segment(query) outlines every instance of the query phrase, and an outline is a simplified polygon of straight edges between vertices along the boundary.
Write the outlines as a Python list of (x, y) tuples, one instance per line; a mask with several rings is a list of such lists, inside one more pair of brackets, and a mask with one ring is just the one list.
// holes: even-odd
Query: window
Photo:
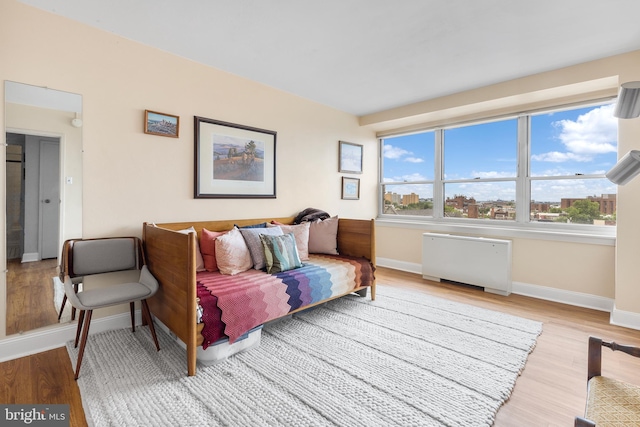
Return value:
[(537, 114), (530, 117), (531, 129), (530, 145), (531, 149), (530, 164), (530, 221), (610, 225), (615, 225), (615, 218), (617, 186), (606, 179), (603, 174), (617, 162), (617, 119), (612, 115), (614, 104)]
[(435, 164), (434, 160), (435, 144), (435, 132), (420, 133), (385, 139), (382, 147), (383, 159), (382, 190), (383, 197), (382, 204), (382, 212), (395, 215), (406, 215), (433, 216), (433, 193)]
[(518, 128), (517, 119), (506, 120), (448, 129), (443, 130), (443, 143), (444, 163), (443, 172), (444, 194), (444, 216), (483, 219), (515, 220), (516, 216), (515, 204), (518, 157)]
[(617, 119), (613, 117), (613, 103), (573, 108), (523, 114), (517, 117), (443, 128), (381, 139), (381, 215), (424, 217), (438, 219), (489, 222), (615, 225), (616, 197), (617, 187), (603, 176), (617, 161)]

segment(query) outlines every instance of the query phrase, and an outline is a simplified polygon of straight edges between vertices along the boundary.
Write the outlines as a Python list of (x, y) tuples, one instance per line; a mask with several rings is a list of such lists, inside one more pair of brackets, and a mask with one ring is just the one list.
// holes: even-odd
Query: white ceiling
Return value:
[(640, 49), (640, 1), (634, 0), (232, 0), (19, 0), (25, 3), (158, 48), (359, 116), (613, 55)]

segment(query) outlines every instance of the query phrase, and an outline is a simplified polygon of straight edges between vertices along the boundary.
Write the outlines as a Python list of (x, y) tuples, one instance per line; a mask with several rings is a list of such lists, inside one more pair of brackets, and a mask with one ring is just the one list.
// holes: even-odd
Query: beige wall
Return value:
[[(357, 117), (245, 79), (171, 55), (10, 0), (0, 3), (0, 81), (9, 80), (82, 94), (83, 98), (84, 187), (82, 232), (84, 237), (123, 235), (140, 235), (143, 220), (157, 222), (244, 218), (294, 215), (305, 207), (316, 207), (344, 217), (369, 219), (376, 215), (377, 143), (373, 131), (359, 126)], [(277, 131), (277, 199), (194, 199), (194, 115)], [(338, 140), (364, 144), (364, 174), (356, 176), (361, 179), (361, 200), (341, 200), (341, 175), (338, 171)], [(145, 108), (181, 116), (180, 135), (178, 139), (143, 134), (143, 116)], [(5, 285), (3, 274), (0, 286), (0, 335), (5, 332)], [(4, 128), (5, 107), (0, 115), (0, 127)], [(5, 188), (3, 172), (0, 187)], [(0, 257), (5, 260), (3, 244)]]

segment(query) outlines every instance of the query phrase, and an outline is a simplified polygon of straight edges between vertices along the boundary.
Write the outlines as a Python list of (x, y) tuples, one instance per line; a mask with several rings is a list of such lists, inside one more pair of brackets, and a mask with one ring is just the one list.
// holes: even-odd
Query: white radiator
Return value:
[(512, 256), (511, 251), (511, 241), (507, 240), (484, 238), (432, 233), (423, 233), (422, 274), (425, 279), (439, 281), (443, 279), (484, 287), (485, 291), (505, 295), (510, 295), (512, 286), (511, 273)]

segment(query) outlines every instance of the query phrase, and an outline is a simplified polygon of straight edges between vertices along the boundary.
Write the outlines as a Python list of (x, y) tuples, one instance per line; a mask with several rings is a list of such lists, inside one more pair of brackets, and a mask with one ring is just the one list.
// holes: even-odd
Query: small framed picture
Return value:
[(344, 173), (357, 173), (359, 174), (363, 172), (363, 147), (362, 145), (341, 141), (339, 141), (339, 172)]
[(144, 133), (155, 135), (178, 138), (179, 136), (179, 116), (171, 115), (148, 110), (145, 110), (144, 127)]
[(360, 192), (360, 179), (358, 178), (342, 177), (342, 199), (349, 200), (358, 200)]

